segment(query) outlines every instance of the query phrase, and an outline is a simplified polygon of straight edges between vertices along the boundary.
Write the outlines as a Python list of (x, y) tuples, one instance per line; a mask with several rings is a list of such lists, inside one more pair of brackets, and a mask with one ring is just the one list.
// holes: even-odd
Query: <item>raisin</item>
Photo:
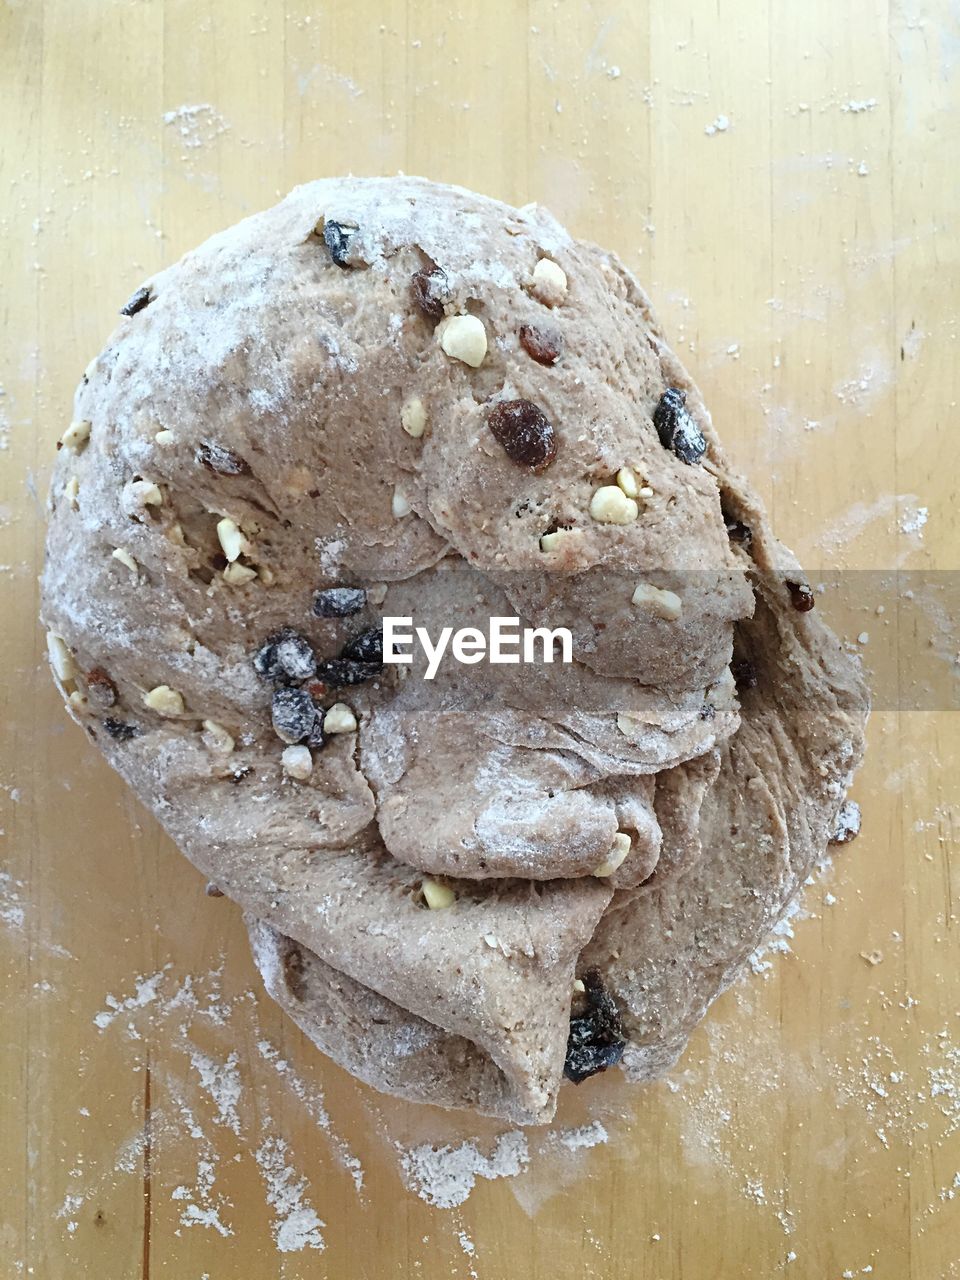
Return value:
[(757, 687), (758, 679), (756, 667), (752, 661), (745, 659), (734, 661), (731, 665), (731, 669), (737, 688), (741, 690)]
[(139, 729), (134, 725), (111, 718), (106, 718), (103, 722), (103, 726), (107, 732), (114, 740), (124, 742), (129, 740), (138, 735)]
[(277, 683), (307, 680), (315, 674), (317, 667), (315, 653), (309, 642), (292, 628), (286, 627), (270, 635), (253, 658), (253, 666), (261, 677)]
[(704, 703), (699, 713), (699, 718), (704, 721), (713, 721), (716, 716), (716, 707), (709, 703)]
[(366, 592), (363, 588), (343, 587), (336, 587), (318, 591), (314, 596), (312, 609), (314, 616), (324, 618), (337, 618), (350, 616), (361, 610), (366, 605)]
[(235, 453), (215, 443), (209, 442), (201, 442), (196, 451), (196, 459), (209, 470), (217, 474), (234, 476), (250, 473), (249, 464)]
[(318, 664), (317, 677), (329, 687), (333, 688), (362, 683), (377, 676), (381, 670), (381, 664), (364, 662), (346, 658), (338, 658)]
[(809, 586), (805, 584), (793, 582), (788, 580), (786, 584), (790, 595), (791, 603), (794, 609), (801, 612), (811, 611), (815, 606), (815, 598)]
[(105, 670), (100, 667), (95, 667), (88, 672), (86, 678), (88, 695), (91, 701), (101, 708), (106, 709), (114, 706), (119, 698), (116, 686)]
[(607, 1069), (621, 1060), (625, 1046), (620, 1015), (616, 1003), (604, 988), (599, 971), (593, 969), (584, 974), (583, 978), (588, 1006), (586, 1013), (571, 1018), (563, 1075), (577, 1084), (589, 1077)]
[(323, 238), (332, 260), (337, 266), (343, 269), (349, 269), (349, 264), (347, 259), (350, 243), (356, 233), (357, 228), (348, 226), (328, 219), (324, 224), (323, 233)]
[(672, 450), (681, 461), (691, 465), (699, 462), (706, 450), (706, 441), (701, 431), (685, 407), (685, 392), (670, 386), (662, 395), (653, 413), (653, 421), (662, 445)]
[(317, 709), (310, 695), (303, 690), (291, 687), (281, 687), (274, 692), (271, 709), (273, 727), (278, 737), (288, 744), (300, 743), (311, 735), (319, 718)]
[(414, 303), (426, 319), (435, 325), (443, 319), (445, 303), (449, 296), (446, 272), (435, 265), (431, 270), (421, 270), (413, 274), (410, 287)]
[(543, 365), (554, 365), (560, 356), (563, 348), (563, 339), (558, 330), (534, 325), (522, 325), (519, 330), (519, 339), (523, 348), (532, 359)]
[(151, 299), (150, 289), (144, 286), (137, 289), (130, 297), (120, 310), (119, 314), (129, 317), (134, 315), (147, 306)]
[(558, 445), (554, 428), (540, 409), (529, 400), (517, 399), (495, 403), (488, 416), (488, 425), (495, 438), (513, 462), (537, 473), (544, 471), (556, 457)]
[(737, 519), (725, 518), (725, 524), (726, 530), (729, 540), (746, 548), (750, 546), (752, 542), (752, 530), (745, 524)]
[(353, 638), (341, 651), (341, 658), (350, 659), (365, 663), (383, 665), (383, 643), (382, 630), (378, 628), (365, 631)]

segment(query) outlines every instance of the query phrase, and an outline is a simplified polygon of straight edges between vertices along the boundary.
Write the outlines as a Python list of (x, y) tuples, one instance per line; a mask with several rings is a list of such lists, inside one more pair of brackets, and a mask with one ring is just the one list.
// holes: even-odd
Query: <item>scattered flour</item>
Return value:
[(211, 143), (220, 135), (226, 132), (230, 126), (211, 103), (200, 103), (199, 104), (185, 105), (165, 112), (163, 116), (164, 124), (175, 129), (185, 150), (192, 151)]
[(904, 534), (914, 534), (921, 538), (923, 535), (922, 531), (929, 518), (929, 509), (923, 506), (906, 509), (899, 521), (899, 527)]
[(704, 131), (707, 136), (713, 136), (719, 133), (725, 133), (730, 127), (730, 120), (725, 114), (718, 114), (712, 123), (706, 125)]
[(139, 976), (136, 980), (134, 994), (120, 999), (108, 993), (105, 999), (106, 1009), (97, 1013), (92, 1021), (102, 1031), (108, 1027), (122, 1014), (145, 1007), (157, 999), (159, 987), (170, 965), (148, 977)]
[(484, 1156), (473, 1142), (466, 1141), (456, 1146), (437, 1147), (425, 1144), (405, 1150), (398, 1145), (401, 1158), (401, 1168), (408, 1184), (428, 1203), (441, 1208), (452, 1208), (463, 1203), (471, 1193), (478, 1177), (490, 1180), (517, 1176), (530, 1159), (526, 1136), (522, 1131), (516, 1130), (502, 1134), (497, 1140), (491, 1156)]
[(322, 1250), (325, 1246), (321, 1231), (324, 1224), (304, 1196), (307, 1185), (306, 1180), (298, 1175), (288, 1160), (289, 1146), (281, 1137), (272, 1137), (265, 1140), (254, 1155), (266, 1186), (266, 1199), (276, 1214), (273, 1231), (276, 1244), (279, 1252), (297, 1252), (307, 1248)]

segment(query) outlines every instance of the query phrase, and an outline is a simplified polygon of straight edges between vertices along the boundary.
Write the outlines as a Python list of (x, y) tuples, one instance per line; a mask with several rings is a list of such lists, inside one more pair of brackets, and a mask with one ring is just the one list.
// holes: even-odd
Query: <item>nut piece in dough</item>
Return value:
[(136, 576), (139, 574), (139, 566), (136, 560), (129, 552), (122, 548), (116, 548), (112, 553), (112, 557), (122, 564), (132, 573)]
[(630, 468), (625, 466), (618, 471), (616, 478), (617, 485), (628, 498), (636, 499), (640, 491), (637, 481), (636, 473)]
[(442, 349), (449, 356), (475, 368), (481, 365), (487, 353), (487, 338), (485, 328), (481, 320), (474, 315), (459, 315), (449, 317), (439, 325), (437, 331)]
[(216, 528), (218, 539), (224, 555), (228, 561), (232, 563), (238, 559), (241, 554), (249, 553), (250, 547), (239, 527), (234, 520), (228, 517), (224, 517), (218, 521)]
[(556, 262), (549, 258), (541, 258), (533, 269), (531, 291), (538, 300), (551, 307), (562, 303), (567, 293), (568, 285), (566, 273)]
[(143, 696), (144, 705), (158, 714), (167, 717), (174, 717), (184, 714), (184, 701), (181, 694), (166, 684), (162, 684), (155, 687)]
[(425, 433), (427, 422), (425, 407), (420, 397), (413, 396), (403, 406), (401, 412), (401, 424), (405, 432), (413, 438), (421, 438)]
[(218, 753), (226, 755), (232, 753), (235, 747), (235, 740), (224, 727), (218, 723), (209, 719), (202, 722), (203, 734), (203, 740), (210, 749)]
[(51, 631), (47, 635), (47, 644), (48, 654), (51, 666), (58, 680), (65, 683), (75, 678), (75, 667), (72, 655), (63, 638)]
[(632, 498), (627, 496), (618, 485), (608, 485), (598, 489), (592, 496), (589, 509), (590, 516), (597, 522), (624, 525), (631, 523), (637, 519), (639, 512), (638, 503)]
[(335, 703), (325, 713), (322, 726), (324, 734), (337, 734), (353, 732), (357, 727), (357, 720), (351, 708), (346, 703)]
[(453, 905), (456, 900), (456, 894), (447, 886), (430, 878), (424, 878), (421, 885), (423, 896), (427, 906), (432, 910), (440, 910), (448, 908)]
[(309, 747), (301, 745), (290, 745), (285, 748), (281, 755), (281, 759), (284, 772), (289, 776), (301, 781), (305, 780), (310, 777), (313, 769), (313, 759)]
[(258, 576), (256, 568), (234, 562), (229, 564), (223, 572), (223, 578), (229, 585), (244, 585), (250, 582)]
[(156, 483), (142, 479), (130, 482), (125, 488), (125, 507), (134, 510), (148, 506), (159, 506), (163, 504), (162, 492)]
[(617, 832), (610, 850), (604, 859), (594, 870), (592, 874), (599, 878), (605, 878), (613, 874), (624, 862), (630, 851), (632, 842), (629, 834), (624, 832)]
[(59, 444), (76, 452), (86, 443), (90, 436), (92, 424), (88, 421), (73, 421), (60, 438)]
[(649, 583), (639, 583), (632, 596), (632, 604), (646, 607), (652, 612), (666, 620), (675, 621), (680, 618), (682, 611), (682, 600), (677, 594), (671, 591), (658, 588)]

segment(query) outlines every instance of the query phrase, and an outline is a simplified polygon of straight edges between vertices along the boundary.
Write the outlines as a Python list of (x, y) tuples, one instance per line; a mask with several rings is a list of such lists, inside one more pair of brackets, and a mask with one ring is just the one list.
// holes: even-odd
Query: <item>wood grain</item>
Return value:
[[(936, 589), (905, 597), (892, 571), (957, 572), (960, 544), (956, 503), (958, 11), (948, 0), (769, 5), (613, 3), (259, 3), (249, 0), (24, 0), (0, 9), (3, 360), (0, 470), (3, 852), (0, 912), (5, 1014), (0, 1059), (0, 1276), (209, 1277), (627, 1277), (645, 1280), (794, 1277), (932, 1280), (960, 1274), (960, 950), (958, 946), (956, 637)], [(868, 763), (855, 788), (866, 809), (865, 832), (810, 889), (789, 950), (722, 998), (669, 1082), (641, 1091), (607, 1079), (567, 1093), (552, 1131), (527, 1135), (528, 1162), (516, 1177), (482, 1178), (460, 1206), (440, 1210), (404, 1184), (403, 1150), (469, 1139), (489, 1155), (503, 1126), (383, 1100), (323, 1060), (263, 997), (234, 906), (204, 896), (202, 881), (129, 797), (57, 705), (35, 620), (44, 487), (79, 375), (139, 282), (210, 234), (313, 176), (401, 170), (461, 183), (517, 203), (540, 199), (576, 232), (616, 248), (648, 286), (731, 451), (770, 503), (779, 531), (824, 580), (858, 569), (830, 599), (844, 635), (881, 668)], [(936, 694), (924, 698), (914, 677), (921, 658), (941, 664)], [(920, 506), (930, 513), (920, 535), (899, 527)]]

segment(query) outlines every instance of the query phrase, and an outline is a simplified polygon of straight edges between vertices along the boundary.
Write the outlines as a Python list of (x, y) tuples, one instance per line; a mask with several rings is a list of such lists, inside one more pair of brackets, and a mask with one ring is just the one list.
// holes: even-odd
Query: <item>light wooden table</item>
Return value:
[(857, 792), (865, 807), (865, 832), (810, 889), (790, 947), (720, 1001), (669, 1082), (639, 1092), (607, 1079), (567, 1092), (553, 1130), (504, 1140), (519, 1174), (485, 1179), (455, 1208), (428, 1205), (444, 1188), (403, 1154), (430, 1142), (454, 1147), (448, 1165), (483, 1168), (504, 1127), (383, 1100), (324, 1061), (263, 997), (234, 906), (204, 897), (202, 883), (67, 720), (48, 679), (35, 614), (45, 480), (77, 379), (135, 285), (208, 235), (315, 175), (406, 171), (458, 182), (518, 203), (538, 198), (578, 232), (616, 248), (649, 287), (730, 448), (766, 496), (781, 534), (817, 569), (957, 569), (958, 26), (956, 5), (943, 0), (656, 5), (621, 0), (283, 4), (238, 0), (7, 0), (0, 15), (3, 353), (0, 472), (3, 841), (0, 1276), (261, 1280), (265, 1277), (577, 1277), (933, 1280), (960, 1274), (960, 1003), (956, 852), (960, 722), (949, 706), (958, 645), (936, 603), (902, 602), (877, 616), (868, 591), (839, 619), (848, 640), (869, 631), (864, 659), (886, 652), (910, 679), (909, 637), (928, 626), (945, 675), (940, 695), (919, 709), (898, 705), (896, 678), (885, 677)]

